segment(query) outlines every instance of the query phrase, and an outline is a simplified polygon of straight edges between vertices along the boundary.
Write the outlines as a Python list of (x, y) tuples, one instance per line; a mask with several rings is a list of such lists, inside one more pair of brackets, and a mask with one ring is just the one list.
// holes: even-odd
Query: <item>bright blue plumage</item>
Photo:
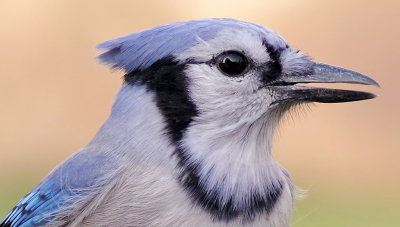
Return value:
[(52, 217), (47, 215), (52, 211), (56, 210), (64, 204), (65, 198), (71, 197), (72, 193), (68, 193), (67, 191), (63, 191), (52, 182), (46, 182), (46, 183), (38, 185), (35, 189), (24, 197), (7, 216), (3, 221), (5, 224), (10, 223), (10, 226), (35, 226), (42, 225), (49, 221)]
[[(60, 209), (63, 209), (80, 198), (99, 189), (102, 185), (102, 180), (110, 170), (114, 169), (115, 163), (111, 158), (100, 153), (88, 152), (81, 152), (73, 156), (64, 163), (47, 177), (33, 190), (24, 197), (7, 215), (2, 222), (0, 226), (39, 226), (44, 224), (53, 219)], [(98, 168), (100, 166), (103, 168)]]

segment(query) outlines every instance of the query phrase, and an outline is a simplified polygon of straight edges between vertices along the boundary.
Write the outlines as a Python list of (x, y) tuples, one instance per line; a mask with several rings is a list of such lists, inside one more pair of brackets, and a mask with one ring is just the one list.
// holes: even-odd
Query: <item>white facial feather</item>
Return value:
[(256, 32), (252, 32), (252, 30), (248, 30), (236, 28), (228, 28), (219, 32), (213, 40), (206, 41), (199, 39), (197, 44), (182, 53), (177, 56), (177, 60), (184, 61), (188, 59), (192, 59), (196, 61), (207, 61), (211, 59), (224, 51), (235, 50), (241, 51), (244, 54), (255, 61), (257, 63), (264, 63), (271, 59), (270, 58), (265, 48), (261, 42), (254, 42), (254, 40), (261, 40), (260, 34)]
[[(260, 72), (250, 70), (242, 76), (236, 77), (230, 77), (221, 73), (217, 66), (208, 64), (188, 64), (185, 72), (189, 81), (189, 95), (199, 112), (184, 134), (181, 144), (189, 154), (189, 161), (200, 165), (200, 182), (210, 190), (219, 190), (221, 203), (226, 204), (230, 198), (238, 208), (248, 207), (251, 202), (249, 193), (260, 192), (265, 192), (271, 187), (280, 183), (289, 185), (288, 178), (283, 176), (281, 167), (272, 158), (270, 153), (274, 129), (288, 106), (281, 106), (270, 109), (273, 95), (269, 90), (263, 87)], [(238, 29), (225, 29), (214, 39), (207, 42), (203, 41), (177, 57), (180, 59), (192, 59), (196, 62), (206, 62), (223, 52), (232, 50), (241, 52), (257, 64), (265, 64), (271, 60), (262, 39), (259, 35), (240, 30), (240, 38)]]
[(282, 75), (295, 75), (299, 74), (304, 75), (304, 72), (309, 71), (312, 67), (312, 62), (307, 56), (297, 51), (289, 48), (282, 51), (280, 57), (280, 62), (282, 66)]

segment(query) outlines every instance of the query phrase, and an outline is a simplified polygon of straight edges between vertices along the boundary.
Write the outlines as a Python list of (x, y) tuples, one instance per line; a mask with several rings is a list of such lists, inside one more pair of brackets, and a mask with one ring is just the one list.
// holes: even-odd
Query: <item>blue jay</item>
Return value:
[(293, 204), (294, 188), (287, 172), (272, 158), (271, 147), (274, 130), (282, 115), (294, 105), (307, 102), (336, 103), (362, 100), (374, 98), (373, 94), (365, 92), (301, 86), (296, 83), (351, 83), (371, 85), (378, 85), (374, 80), (356, 72), (312, 61), (307, 56), (292, 48), (276, 33), (262, 26), (232, 19), (206, 19), (163, 25), (102, 43), (97, 47), (105, 51), (98, 57), (102, 63), (125, 72), (124, 82), (116, 97), (110, 116), (89, 144), (74, 154), (57, 167), (15, 206), (2, 221), (1, 226), (234, 226), (289, 226)]

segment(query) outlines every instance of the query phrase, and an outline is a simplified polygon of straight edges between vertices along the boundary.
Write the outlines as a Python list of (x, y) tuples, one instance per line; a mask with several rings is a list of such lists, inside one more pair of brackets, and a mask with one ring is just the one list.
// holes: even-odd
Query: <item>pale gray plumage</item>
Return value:
[(377, 85), (372, 79), (351, 71), (314, 62), (299, 52), (290, 48), (280, 36), (270, 30), (255, 24), (229, 19), (209, 19), (164, 25), (103, 43), (97, 46), (106, 51), (98, 58), (104, 63), (126, 72), (125, 81), (117, 96), (110, 116), (89, 144), (69, 158), (52, 172), (7, 215), (0, 226), (257, 226), (289, 226), (293, 204), (294, 189), (288, 174), (271, 156), (271, 147), (274, 130), (282, 115), (295, 104), (306, 102), (337, 102), (354, 101), (373, 98), (373, 94), (362, 92), (294, 86), (297, 82), (341, 82)]

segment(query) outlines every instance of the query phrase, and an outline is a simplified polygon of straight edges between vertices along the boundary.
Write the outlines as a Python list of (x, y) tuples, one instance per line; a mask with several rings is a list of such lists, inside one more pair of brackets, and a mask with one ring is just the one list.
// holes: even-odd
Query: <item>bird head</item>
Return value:
[(272, 159), (269, 153), (274, 129), (282, 114), (292, 106), (299, 103), (312, 102), (334, 103), (355, 101), (374, 98), (374, 94), (357, 91), (299, 86), (298, 83), (348, 83), (378, 85), (375, 81), (368, 77), (353, 71), (312, 61), (309, 57), (292, 48), (276, 33), (264, 27), (251, 23), (229, 19), (209, 19), (177, 23), (161, 26), (102, 43), (97, 47), (106, 50), (99, 57), (100, 61), (116, 69), (121, 69), (125, 71), (123, 90), (133, 90), (144, 87), (152, 96), (164, 120), (166, 132), (171, 142), (176, 148), (175, 152), (181, 172), (179, 178), (180, 182), (193, 196), (194, 200), (220, 218), (234, 217), (242, 213), (252, 216), (258, 210), (270, 209), (276, 201), (284, 187), (288, 187), (284, 182), (289, 181), (286, 173)]
[(190, 122), (202, 126), (204, 130), (231, 130), (242, 124), (251, 124), (264, 116), (277, 116), (277, 118), (294, 104), (308, 102), (317, 102), (330, 103), (355, 101), (374, 98), (373, 94), (365, 92), (300, 86), (296, 83), (351, 83), (373, 85), (378, 85), (374, 80), (357, 72), (312, 61), (309, 57), (292, 48), (276, 33), (264, 27), (251, 23), (229, 19), (211, 19), (177, 23), (161, 26), (102, 43), (98, 47), (107, 51), (98, 57), (104, 63), (126, 72), (125, 78), (126, 84), (140, 84), (157, 93), (157, 103), (168, 121), (168, 129), (174, 141), (179, 141)]

